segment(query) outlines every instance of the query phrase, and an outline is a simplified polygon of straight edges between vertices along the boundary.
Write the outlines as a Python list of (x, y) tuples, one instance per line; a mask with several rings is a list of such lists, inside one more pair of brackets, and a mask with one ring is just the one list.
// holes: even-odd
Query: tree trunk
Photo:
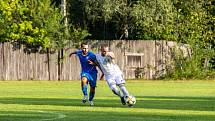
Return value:
[(67, 11), (66, 4), (67, 6), (66, 0), (61, 0), (61, 10), (62, 14), (64, 17), (64, 23), (66, 27), (68, 24), (67, 15)]

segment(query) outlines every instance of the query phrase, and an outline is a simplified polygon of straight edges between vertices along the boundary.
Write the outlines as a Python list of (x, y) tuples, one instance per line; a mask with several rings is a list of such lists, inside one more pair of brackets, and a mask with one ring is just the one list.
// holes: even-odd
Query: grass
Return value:
[(80, 82), (78, 81), (51, 82), (47, 81), (0, 81), (0, 121), (96, 121), (94, 120), (103, 121), (174, 121), (214, 121), (215, 117), (215, 81), (149, 81), (133, 80), (131, 81), (127, 81), (127, 88), (131, 94), (135, 95), (137, 100), (135, 107), (129, 108), (120, 104), (119, 98), (112, 94), (104, 81), (99, 81), (95, 98), (95, 106), (91, 107), (87, 104), (82, 104), (81, 102), (82, 94), (80, 90)]

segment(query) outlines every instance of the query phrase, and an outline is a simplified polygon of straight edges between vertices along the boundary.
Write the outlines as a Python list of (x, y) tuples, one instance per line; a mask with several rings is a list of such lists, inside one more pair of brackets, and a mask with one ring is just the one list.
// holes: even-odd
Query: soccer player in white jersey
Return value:
[[(98, 54), (96, 54), (96, 58), (100, 68), (103, 73), (101, 77), (101, 80), (105, 75), (105, 79), (110, 88), (113, 92), (115, 94), (120, 97), (122, 104), (124, 105), (126, 104), (124, 98), (124, 97), (129, 95), (129, 94), (125, 86), (125, 80), (123, 78), (123, 74), (119, 67), (118, 66), (115, 62), (115, 60), (114, 62), (115, 56), (113, 52), (109, 52), (109, 47), (105, 45), (104, 44), (101, 48), (101, 52)], [(118, 85), (119, 89), (117, 87)], [(122, 93), (120, 91), (121, 89)]]

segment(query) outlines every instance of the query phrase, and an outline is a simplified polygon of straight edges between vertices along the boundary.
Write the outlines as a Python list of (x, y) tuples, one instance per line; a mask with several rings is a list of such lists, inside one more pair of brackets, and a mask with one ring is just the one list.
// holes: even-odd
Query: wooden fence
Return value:
[[(79, 80), (80, 66), (78, 58), (74, 56), (72, 58), (68, 58), (69, 53), (75, 50), (75, 48), (73, 48), (68, 51), (42, 50), (34, 50), (27, 48), (22, 45), (10, 43), (0, 43), (0, 80)], [(153, 79), (157, 78), (161, 76), (165, 73), (166, 68), (171, 62), (171, 58), (172, 48), (177, 44), (173, 42), (159, 41), (130, 40), (125, 41), (115, 40), (110, 41), (90, 41), (91, 48), (94, 53), (97, 53), (99, 50), (100, 44), (106, 43), (110, 45), (111, 50), (115, 53), (117, 62), (120, 67), (123, 71), (124, 75), (126, 79), (140, 78), (149, 79)]]

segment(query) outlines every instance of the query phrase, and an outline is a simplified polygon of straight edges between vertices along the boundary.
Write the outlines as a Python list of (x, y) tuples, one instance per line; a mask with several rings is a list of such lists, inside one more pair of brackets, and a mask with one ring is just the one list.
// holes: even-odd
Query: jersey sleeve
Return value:
[(96, 55), (95, 54), (91, 52), (90, 55), (90, 60), (94, 62), (96, 62), (97, 58), (96, 60)]
[(81, 55), (82, 54), (82, 50), (77, 50), (75, 51), (77, 56)]

